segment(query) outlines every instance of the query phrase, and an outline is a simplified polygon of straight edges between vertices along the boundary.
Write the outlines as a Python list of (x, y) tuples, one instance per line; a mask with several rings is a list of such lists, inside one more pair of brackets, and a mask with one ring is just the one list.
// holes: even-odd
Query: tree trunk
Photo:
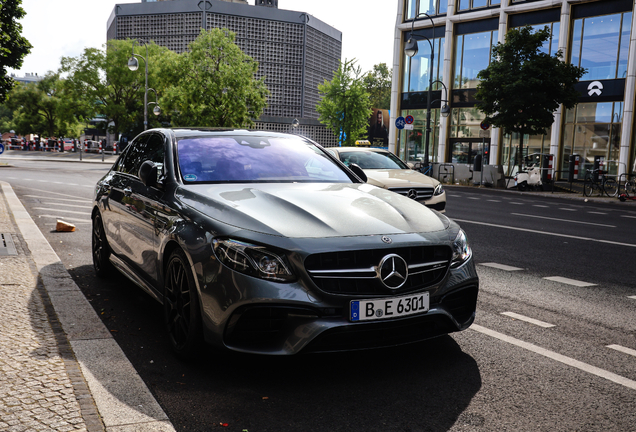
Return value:
[(519, 153), (519, 172), (523, 171), (522, 170), (523, 162), (523, 141), (524, 133), (520, 133)]

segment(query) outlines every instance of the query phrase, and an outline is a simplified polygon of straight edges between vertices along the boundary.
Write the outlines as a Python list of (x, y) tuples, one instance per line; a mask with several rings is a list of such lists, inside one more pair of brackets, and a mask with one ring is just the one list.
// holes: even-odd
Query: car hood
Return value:
[(175, 194), (179, 201), (211, 218), (236, 227), (266, 234), (295, 238), (313, 238), (434, 232), (446, 229), (450, 223), (447, 218), (426, 208), (416, 201), (368, 184), (273, 183), (269, 184), (224, 184), (188, 185), (179, 187)]
[(413, 170), (407, 169), (374, 169), (370, 170), (366, 169), (364, 171), (368, 178), (368, 183), (372, 184), (376, 186), (385, 188), (402, 187), (434, 187), (438, 182), (430, 177)]

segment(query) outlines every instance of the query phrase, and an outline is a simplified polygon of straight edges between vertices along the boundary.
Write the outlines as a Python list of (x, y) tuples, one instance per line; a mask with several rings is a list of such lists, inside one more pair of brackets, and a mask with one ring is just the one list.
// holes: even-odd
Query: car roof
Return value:
[(278, 132), (274, 132), (258, 130), (251, 130), (235, 128), (223, 128), (201, 127), (176, 127), (167, 130), (172, 131), (177, 138), (209, 136), (221, 136), (225, 135), (234, 137), (239, 136), (252, 137), (256, 136), (263, 137), (292, 137), (303, 140), (309, 141), (305, 136), (290, 134)]
[(382, 148), (364, 147), (332, 147), (328, 149), (331, 149), (335, 150), (338, 152), (359, 151), (360, 152), (388, 152), (388, 150)]

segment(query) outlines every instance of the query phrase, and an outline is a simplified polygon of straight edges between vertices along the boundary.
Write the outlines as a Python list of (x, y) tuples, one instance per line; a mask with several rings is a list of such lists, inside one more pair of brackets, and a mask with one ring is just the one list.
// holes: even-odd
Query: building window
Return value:
[(606, 169), (613, 174), (617, 174), (619, 156), (623, 110), (623, 102), (603, 102), (601, 103), (579, 103), (575, 108), (567, 110), (563, 134), (562, 170), (567, 170), (570, 154), (578, 154), (581, 158), (581, 170), (592, 169), (595, 157), (599, 156), (606, 161)]
[(460, 12), (491, 7), (495, 7), (500, 6), (501, 0), (460, 0), (456, 3), (458, 4), (457, 10)]
[[(407, 162), (414, 163), (423, 162), (425, 154), (426, 132), (426, 109), (418, 109), (416, 110), (401, 110), (400, 115), (404, 117), (411, 115), (414, 117), (413, 128), (412, 130), (403, 129), (399, 131), (398, 138), (398, 156)], [(443, 162), (439, 156), (439, 147), (437, 143), (439, 142), (440, 116), (440, 109), (431, 109), (431, 131), (429, 139), (429, 161), (434, 162)]]
[(456, 51), (455, 60), (455, 71), (453, 84), (453, 88), (457, 89), (476, 88), (478, 84), (477, 74), (488, 66), (491, 58), (493, 45), (497, 43), (498, 37), (498, 30), (475, 33), (456, 36), (456, 40), (455, 47)]
[(447, 0), (406, 0), (406, 9), (405, 20), (414, 19), (417, 15), (421, 13), (425, 13), (431, 16), (437, 15), (446, 14), (447, 10)]
[(571, 63), (578, 66), (588, 69), (581, 81), (625, 78), (627, 73), (628, 51), (629, 47), (632, 12), (614, 14), (576, 19), (573, 24)]
[[(427, 91), (429, 86), (429, 72), (431, 57), (431, 45), (426, 39), (418, 41), (418, 54), (410, 58), (404, 54), (404, 77), (403, 92), (416, 92)], [(435, 50), (435, 56), (433, 66), (433, 74), (432, 81), (442, 80), (443, 71), (444, 45), (444, 38), (431, 39)], [(433, 91), (441, 88), (440, 83), (434, 83), (432, 89)]]

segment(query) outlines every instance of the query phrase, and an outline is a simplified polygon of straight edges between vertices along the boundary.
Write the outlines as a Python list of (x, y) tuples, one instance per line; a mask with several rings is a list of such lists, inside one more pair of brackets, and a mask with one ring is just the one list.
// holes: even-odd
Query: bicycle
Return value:
[(605, 171), (597, 169), (590, 171), (588, 170), (585, 175), (583, 195), (591, 197), (595, 190), (598, 191), (598, 195), (602, 197), (603, 193), (609, 197), (615, 197), (618, 192), (618, 184), (615, 179), (607, 176)]
[[(628, 199), (632, 200), (636, 200), (636, 173), (630, 174), (622, 174), (620, 178), (618, 196), (621, 201), (625, 201)], [(628, 178), (623, 183), (623, 179), (624, 177)]]

